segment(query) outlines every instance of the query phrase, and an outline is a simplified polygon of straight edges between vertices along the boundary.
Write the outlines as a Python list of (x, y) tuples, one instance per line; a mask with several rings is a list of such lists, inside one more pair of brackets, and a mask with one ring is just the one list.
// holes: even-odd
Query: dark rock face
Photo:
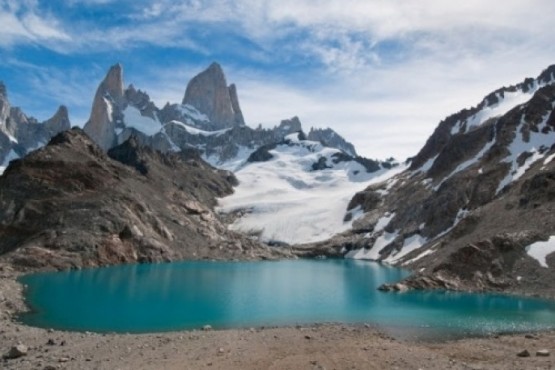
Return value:
[(240, 125), (244, 125), (245, 123), (244, 119), (243, 114), (240, 107), (239, 102), (236, 85), (232, 83), (229, 87), (229, 92), (231, 103), (232, 108), (235, 116), (234, 121), (236, 124)]
[(7, 166), (9, 160), (15, 157), (21, 157), (43, 145), (54, 135), (70, 128), (70, 123), (67, 108), (61, 105), (53, 117), (41, 123), (32, 117), (28, 117), (20, 108), (11, 106), (9, 102), (7, 90), (4, 84), (0, 81), (0, 166)]
[(194, 106), (198, 111), (207, 115), (210, 121), (214, 123), (221, 129), (245, 124), (243, 118), (239, 105), (236, 89), (234, 85), (228, 87), (224, 72), (219, 64), (213, 63), (204, 71), (193, 78), (188, 84), (182, 104)]
[(164, 261), (183, 259), (221, 258), (232, 259), (271, 258), (277, 253), (250, 240), (227, 230), (212, 210), (216, 202), (215, 197), (231, 193), (233, 178), (227, 171), (217, 171), (197, 159), (163, 154), (141, 146), (132, 140), (110, 151), (111, 158), (79, 129), (74, 129), (58, 135), (45, 147), (10, 165), (0, 180), (0, 257), (22, 268), (70, 268), (131, 262)]
[(255, 151), (248, 157), (247, 162), (251, 163), (254, 162), (263, 162), (271, 160), (274, 156), (268, 151), (275, 149), (277, 145), (278, 144), (268, 144), (262, 146), (258, 149)]
[(331, 168), (331, 167), (327, 165), (327, 159), (324, 157), (320, 157), (317, 162), (313, 163), (311, 167), (312, 167), (312, 170), (315, 171), (323, 170)]

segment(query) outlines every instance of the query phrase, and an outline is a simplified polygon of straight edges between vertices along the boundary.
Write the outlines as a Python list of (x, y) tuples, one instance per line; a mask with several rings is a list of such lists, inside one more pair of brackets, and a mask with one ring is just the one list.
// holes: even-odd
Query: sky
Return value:
[(0, 79), (7, 85), (10, 102), (41, 121), (49, 118), (60, 104), (68, 106), (72, 124), (82, 126), (88, 118), (95, 90), (110, 66), (118, 62), (123, 65), (125, 82), (147, 92), (158, 106), (181, 101), (188, 81), (215, 60), (223, 66), (228, 82), (237, 84), (240, 103), (248, 125), (270, 127), (287, 118), (298, 115), (306, 131), (311, 127), (331, 127), (354, 144), (359, 154), (372, 158), (394, 157), (401, 160), (416, 154), (443, 118), (462, 109), (476, 105), (491, 91), (537, 75), (555, 61), (555, 44), (552, 39), (555, 10), (554, 0), (466, 0), (462, 2), (439, 0), (131, 0), (0, 0)]

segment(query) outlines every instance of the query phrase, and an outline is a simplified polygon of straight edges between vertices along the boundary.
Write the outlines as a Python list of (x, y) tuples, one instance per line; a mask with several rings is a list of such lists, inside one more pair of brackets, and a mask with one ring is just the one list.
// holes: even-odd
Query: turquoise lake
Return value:
[(272, 326), (332, 322), (373, 324), (393, 331), (442, 333), (441, 335), (474, 335), (555, 328), (555, 303), (551, 301), (490, 294), (465, 294), (446, 292), (383, 293), (375, 289), (383, 283), (396, 281), (408, 275), (406, 271), (368, 262), (338, 259), (334, 260), (304, 260), (269, 262), (184, 262), (160, 264), (130, 265), (52, 273), (42, 273), (24, 276), (20, 281), (26, 285), (26, 299), (33, 311), (20, 316), (20, 321), (33, 326), (82, 331), (136, 333), (196, 329), (208, 324), (216, 329), (258, 326)]

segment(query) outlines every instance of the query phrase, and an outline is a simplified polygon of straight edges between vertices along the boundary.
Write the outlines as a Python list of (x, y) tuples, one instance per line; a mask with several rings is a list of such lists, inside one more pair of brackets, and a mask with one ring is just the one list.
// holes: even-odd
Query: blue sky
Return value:
[(555, 46), (551, 35), (555, 18), (555, 3), (551, 0), (507, 0), (503, 2), (468, 0), (461, 4), (442, 0), (211, 0), (205, 1), (135, 0), (0, 0), (0, 77), (7, 85), (11, 102), (42, 121), (51, 116), (60, 104), (68, 105), (73, 125), (82, 125), (87, 120), (95, 90), (110, 65), (119, 62), (124, 66), (125, 82), (146, 91), (157, 104), (181, 101), (188, 80), (215, 60), (224, 66), (228, 80), (237, 84), (241, 104), (248, 124), (269, 126), (297, 114), (305, 127), (331, 127), (354, 143), (360, 153), (375, 158), (393, 156), (402, 159), (415, 154), (442, 118), (463, 108), (477, 104), (482, 97), (496, 88), (518, 82), (528, 76), (536, 76), (542, 69), (555, 62)]

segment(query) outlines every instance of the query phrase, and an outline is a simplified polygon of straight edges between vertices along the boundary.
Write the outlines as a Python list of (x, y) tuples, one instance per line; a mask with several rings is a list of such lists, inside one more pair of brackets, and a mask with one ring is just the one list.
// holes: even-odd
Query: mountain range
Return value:
[[(301, 121), (296, 117), (284, 120), (272, 129), (252, 128), (245, 124), (235, 84), (228, 85), (224, 72), (219, 64), (213, 62), (208, 68), (191, 79), (187, 86), (181, 103), (167, 104), (161, 109), (154, 104), (147, 93), (136, 89), (132, 84), (124, 89), (123, 68), (119, 64), (112, 66), (98, 88), (93, 103), (90, 117), (84, 127), (85, 132), (103, 149), (107, 150), (134, 135), (143, 143), (162, 152), (177, 151), (189, 148), (198, 149), (205, 160), (214, 165), (228, 168), (240, 163), (261, 146), (275, 143), (283, 140), (288, 135), (302, 130)], [(331, 129), (311, 129), (307, 138), (344, 151), (354, 157), (356, 152), (353, 146)]]
[[(354, 147), (332, 129), (312, 129), (306, 134), (297, 116), (283, 121), (271, 129), (253, 128), (245, 124), (236, 85), (228, 84), (221, 66), (215, 62), (188, 83), (182, 102), (157, 108), (146, 92), (124, 85), (122, 65), (112, 66), (97, 90), (85, 128), (68, 130), (67, 110), (61, 107), (53, 118), (41, 124), (9, 105), (3, 84), (0, 96), (0, 150), (4, 163), (16, 157), (0, 180), (0, 219), (1, 253), (24, 266), (34, 266), (48, 255), (56, 256), (38, 265), (62, 267), (126, 262), (191, 258), (243, 258), (323, 255), (372, 260), (411, 269), (414, 273), (404, 281), (381, 287), (385, 290), (429, 289), (474, 290), (495, 290), (553, 294), (555, 277), (550, 266), (555, 248), (554, 184), (555, 178), (555, 65), (548, 68), (538, 76), (490, 93), (474, 107), (460, 111), (441, 121), (422, 149), (404, 164), (358, 157)], [(40, 216), (55, 210), (59, 216), (54, 224), (40, 222)], [(45, 148), (26, 154), (55, 136)], [(85, 220), (104, 220), (96, 225), (86, 224)], [(189, 237), (196, 243), (180, 243)], [(53, 261), (68, 261), (61, 265)]]

